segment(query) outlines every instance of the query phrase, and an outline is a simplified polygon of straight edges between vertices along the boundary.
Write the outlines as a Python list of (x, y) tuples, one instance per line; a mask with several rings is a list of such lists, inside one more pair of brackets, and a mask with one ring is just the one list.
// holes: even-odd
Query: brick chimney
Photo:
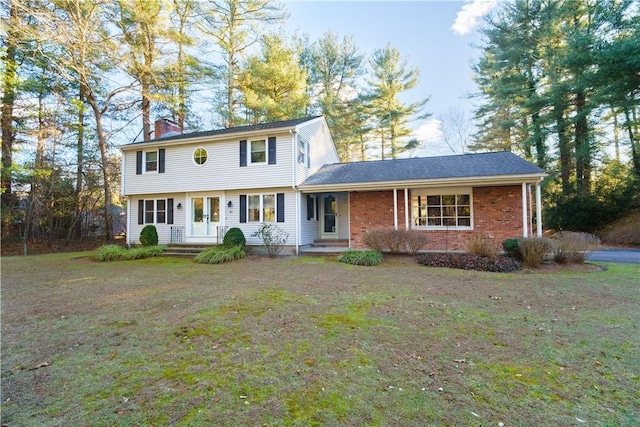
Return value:
[(155, 121), (154, 139), (182, 134), (182, 130), (180, 126), (176, 123), (168, 119), (163, 118)]

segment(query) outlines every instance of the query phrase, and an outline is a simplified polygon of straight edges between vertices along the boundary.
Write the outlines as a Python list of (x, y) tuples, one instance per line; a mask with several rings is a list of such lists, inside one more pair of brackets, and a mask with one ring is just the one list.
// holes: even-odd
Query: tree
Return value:
[(456, 154), (463, 154), (467, 152), (471, 137), (473, 128), (473, 124), (466, 111), (459, 107), (452, 107), (446, 110), (444, 114), (440, 116), (441, 128), (444, 141), (452, 152)]
[(278, 4), (269, 0), (212, 0), (208, 2), (200, 2), (199, 20), (199, 28), (206, 35), (212, 37), (223, 55), (222, 90), (225, 96), (224, 103), (218, 107), (224, 127), (234, 127), (240, 119), (238, 114), (239, 102), (238, 80), (241, 70), (241, 63), (247, 49), (259, 40), (263, 32), (261, 26), (271, 24), (278, 23), (286, 17), (282, 7)]
[(308, 104), (308, 97), (305, 90), (306, 86), (306, 73), (300, 67), (293, 50), (285, 45), (282, 39), (277, 36), (265, 36), (262, 42), (262, 50), (259, 56), (250, 57), (241, 75), (239, 87), (244, 95), (244, 103), (246, 107), (248, 120), (252, 123), (275, 121), (301, 117), (304, 113)]
[(380, 157), (384, 160), (387, 154), (392, 158), (397, 158), (399, 154), (413, 147), (413, 141), (401, 143), (412, 132), (408, 127), (409, 120), (427, 118), (428, 114), (416, 117), (428, 101), (428, 97), (410, 104), (403, 104), (398, 98), (400, 94), (416, 86), (419, 79), (419, 69), (410, 69), (406, 58), (402, 58), (399, 51), (388, 44), (384, 49), (375, 50), (369, 62), (373, 75), (366, 80), (370, 88), (365, 98), (368, 107), (373, 115), (377, 117), (377, 125), (375, 131), (380, 141)]

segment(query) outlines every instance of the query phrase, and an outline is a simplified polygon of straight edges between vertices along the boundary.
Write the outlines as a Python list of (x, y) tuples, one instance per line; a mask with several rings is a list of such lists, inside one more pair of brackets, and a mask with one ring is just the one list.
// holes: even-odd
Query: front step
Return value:
[(204, 244), (174, 243), (168, 245), (160, 255), (162, 256), (183, 257), (196, 257), (198, 254), (207, 249), (218, 245)]
[(349, 239), (317, 239), (310, 245), (313, 247), (340, 247), (349, 248)]

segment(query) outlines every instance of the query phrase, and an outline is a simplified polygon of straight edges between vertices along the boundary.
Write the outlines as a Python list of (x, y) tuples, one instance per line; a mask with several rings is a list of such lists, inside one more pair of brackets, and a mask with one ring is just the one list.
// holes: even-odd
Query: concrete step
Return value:
[(349, 240), (347, 239), (317, 239), (310, 245), (313, 247), (349, 247)]
[(217, 245), (203, 244), (179, 244), (173, 243), (175, 244), (169, 244), (162, 253), (161, 256), (171, 256), (190, 257), (194, 257), (203, 251), (207, 249)]

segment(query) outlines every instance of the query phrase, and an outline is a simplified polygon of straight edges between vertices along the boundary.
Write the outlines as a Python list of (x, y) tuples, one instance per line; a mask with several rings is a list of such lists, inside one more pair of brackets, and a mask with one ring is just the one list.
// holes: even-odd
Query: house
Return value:
[(324, 117), (307, 118), (186, 134), (182, 134), (167, 121), (156, 121), (155, 139), (122, 146), (122, 193), (128, 200), (127, 243), (138, 244), (140, 232), (147, 223), (157, 226), (160, 243), (220, 243), (228, 227), (238, 227), (244, 231), (248, 245), (261, 245), (262, 241), (250, 235), (264, 222), (274, 223), (289, 233), (287, 248), (290, 253), (296, 253), (321, 239), (325, 242), (335, 240), (346, 241), (352, 248), (363, 248), (362, 237), (367, 230), (378, 227), (390, 227), (423, 230), (430, 238), (426, 249), (462, 249), (470, 234), (479, 232), (492, 236), (498, 243), (507, 238), (531, 235), (542, 233), (541, 220), (540, 182), (546, 174), (541, 169), (511, 153), (501, 152), (349, 163), (340, 162)]

